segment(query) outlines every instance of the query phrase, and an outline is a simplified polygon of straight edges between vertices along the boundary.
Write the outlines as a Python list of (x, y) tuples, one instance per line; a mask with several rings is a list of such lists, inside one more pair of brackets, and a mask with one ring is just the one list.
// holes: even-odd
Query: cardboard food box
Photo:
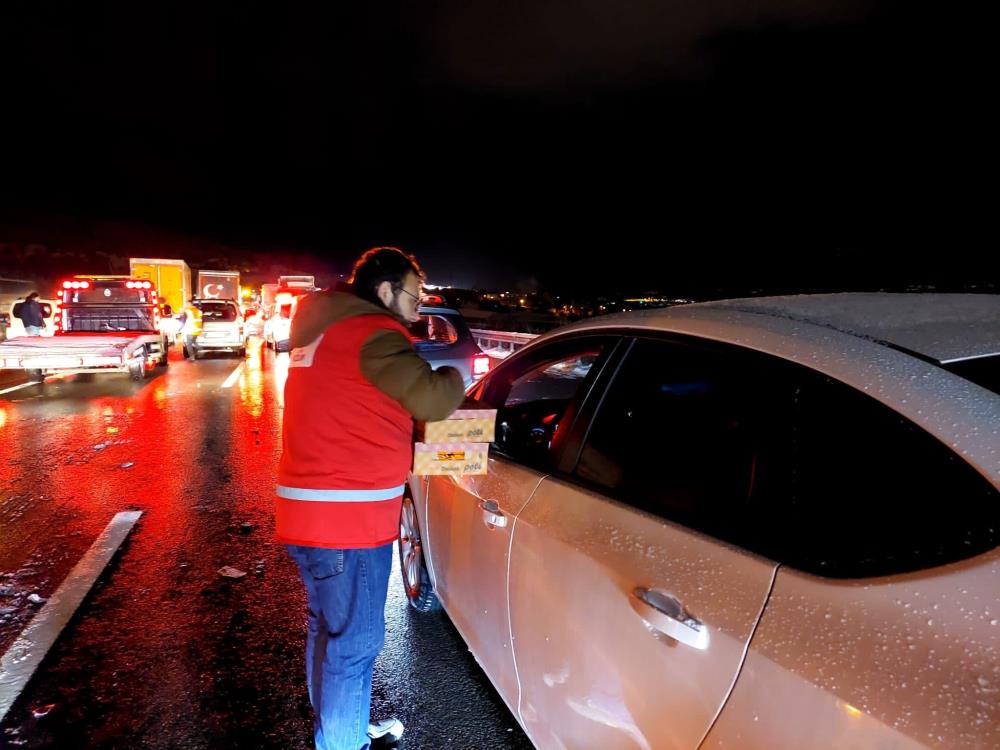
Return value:
[(418, 476), (441, 475), (463, 476), (470, 475), (486, 475), (487, 470), (489, 443), (416, 443), (415, 448), (413, 473)]
[(437, 443), (492, 443), (495, 438), (496, 409), (467, 409), (455, 411), (447, 420), (427, 422), (424, 427), (423, 442), (430, 444)]

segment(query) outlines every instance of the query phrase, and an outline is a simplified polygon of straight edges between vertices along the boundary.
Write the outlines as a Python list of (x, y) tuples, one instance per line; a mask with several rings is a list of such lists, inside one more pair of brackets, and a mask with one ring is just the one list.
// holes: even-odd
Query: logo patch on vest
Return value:
[(325, 334), (321, 334), (312, 342), (306, 346), (292, 349), (289, 358), (289, 367), (311, 367), (317, 350)]

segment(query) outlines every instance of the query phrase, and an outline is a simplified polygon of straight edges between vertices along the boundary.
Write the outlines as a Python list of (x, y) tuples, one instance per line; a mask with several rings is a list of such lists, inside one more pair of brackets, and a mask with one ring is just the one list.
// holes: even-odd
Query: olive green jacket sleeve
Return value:
[(373, 332), (363, 344), (360, 355), (360, 368), (365, 378), (380, 390), (399, 402), (417, 421), (433, 421), (447, 418), (464, 400), (464, 383), (459, 371), (451, 367), (443, 367), (435, 370), (417, 354), (409, 340), (397, 331), (384, 329)]

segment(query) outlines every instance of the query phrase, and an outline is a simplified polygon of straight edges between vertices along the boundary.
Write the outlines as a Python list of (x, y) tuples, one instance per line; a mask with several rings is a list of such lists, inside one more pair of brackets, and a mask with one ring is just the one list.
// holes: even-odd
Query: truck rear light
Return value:
[(62, 281), (62, 287), (64, 290), (75, 289), (86, 289), (90, 288), (90, 281)]
[(473, 375), (484, 375), (488, 373), (490, 369), (490, 361), (488, 356), (477, 356), (473, 358)]

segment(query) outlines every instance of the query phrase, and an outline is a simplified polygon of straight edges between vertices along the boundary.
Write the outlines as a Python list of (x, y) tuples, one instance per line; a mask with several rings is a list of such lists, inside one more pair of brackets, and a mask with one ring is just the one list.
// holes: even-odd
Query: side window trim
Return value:
[(637, 340), (634, 336), (618, 336), (603, 367), (594, 380), (593, 385), (585, 396), (575, 415), (556, 466), (559, 474), (572, 475), (578, 462), (595, 417), (623, 365)]
[[(503, 364), (494, 371), (493, 377), (500, 373), (504, 375), (505, 388), (509, 391), (509, 387), (516, 379), (547, 359), (545, 352), (575, 342), (598, 341), (606, 343), (607, 349), (603, 353), (597, 365), (599, 369), (595, 372), (590, 385), (585, 391), (576, 395), (567, 410), (567, 415), (570, 419), (570, 424), (567, 434), (545, 465), (525, 461), (523, 458), (505, 453), (495, 443), (491, 445), (491, 454), (508, 461), (537, 470), (548, 472), (560, 465), (570, 436), (575, 429), (581, 405), (588, 400), (606, 371), (610, 362), (620, 359), (622, 337), (614, 333), (588, 333), (583, 335), (564, 337), (548, 342), (522, 363), (515, 369), (509, 366), (503, 370)], [(486, 383), (480, 390), (486, 391)], [(512, 370), (508, 375), (507, 370)]]

